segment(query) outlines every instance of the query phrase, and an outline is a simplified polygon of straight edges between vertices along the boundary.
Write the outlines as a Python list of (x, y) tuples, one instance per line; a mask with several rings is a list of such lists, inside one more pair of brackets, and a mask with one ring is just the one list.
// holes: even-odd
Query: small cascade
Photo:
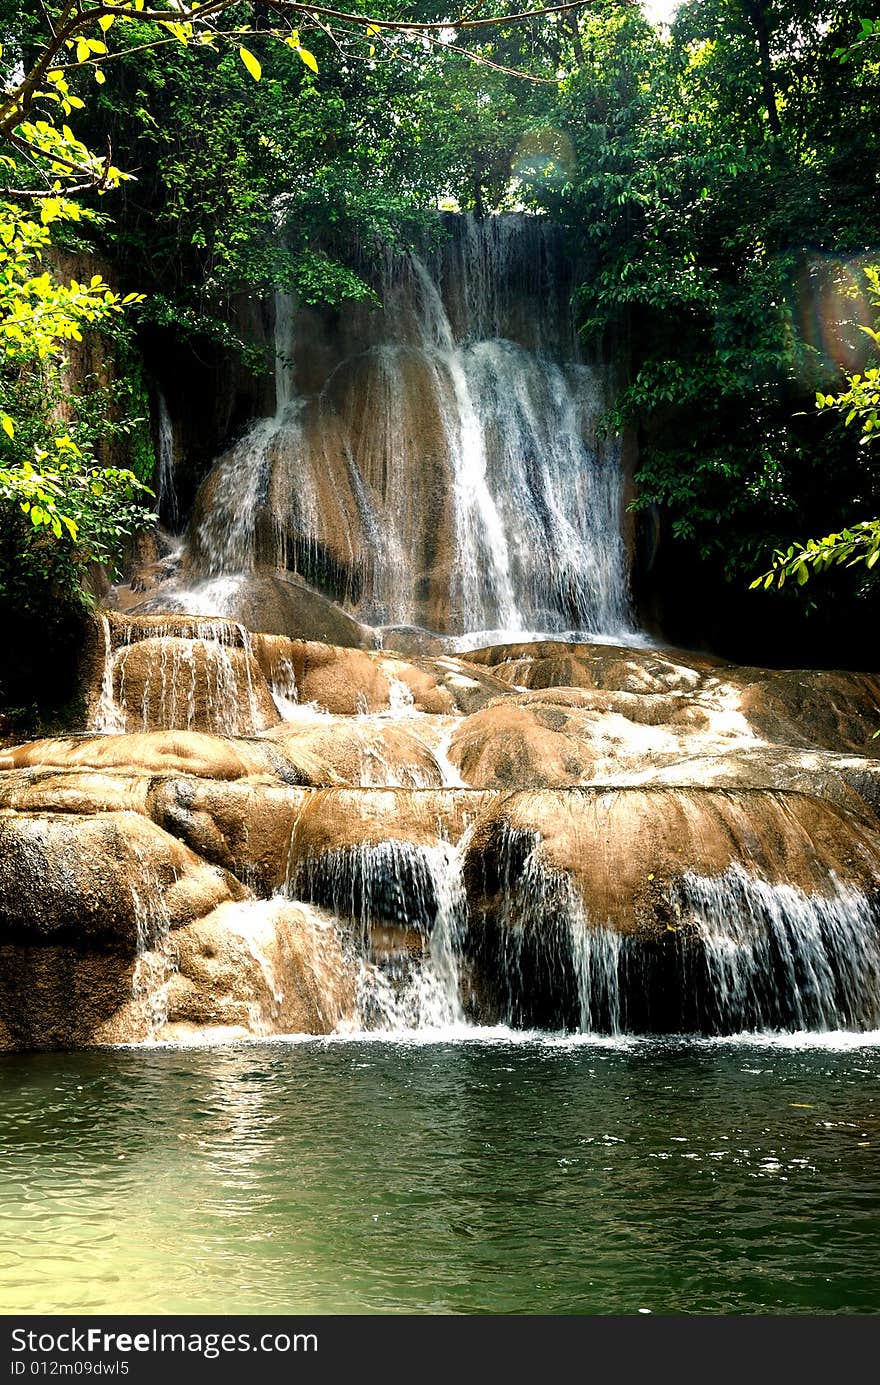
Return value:
[(751, 877), (740, 867), (734, 867), (721, 877), (709, 878), (688, 874), (680, 891), (681, 917), (695, 927), (705, 970), (704, 988), (710, 1028), (720, 1032), (754, 1029), (804, 1030), (869, 1029), (880, 1026), (880, 921), (875, 907), (858, 891), (831, 879), (832, 892), (826, 897), (806, 894), (791, 885), (773, 884)]
[(173, 531), (177, 530), (180, 517), (175, 482), (174, 467), (175, 463), (173, 426), (164, 395), (161, 390), (157, 390), (157, 454), (158, 467), (157, 490), (157, 511), (164, 523)]
[(593, 923), (567, 875), (547, 868), (539, 856), (539, 840), (533, 835), (506, 830), (500, 844), (500, 874), (497, 883), (498, 909), (469, 940), (488, 982), (490, 1010), (511, 1027), (560, 1029), (617, 1034), (625, 1027), (624, 976), (621, 961), (627, 942), (618, 932)]
[(177, 969), (176, 955), (171, 939), (171, 923), (160, 883), (154, 871), (144, 859), (136, 844), (132, 848), (139, 866), (129, 885), (137, 931), (135, 964), (132, 976), (132, 999), (145, 1024), (147, 1041), (153, 1038), (166, 1022), (168, 986)]
[(320, 905), (335, 917), (358, 961), (357, 1026), (364, 1029), (399, 1030), (448, 1027), (466, 1022), (461, 994), (460, 961), (467, 920), (460, 851), (445, 842), (429, 848), (391, 840), (298, 861), (288, 879), (287, 896)]
[(100, 622), (103, 638), (104, 654), (99, 698), (92, 720), (92, 729), (100, 733), (111, 734), (124, 732), (126, 724), (124, 712), (117, 703), (114, 691), (114, 654), (109, 620), (106, 615), (100, 615)]
[(581, 908), (574, 908), (567, 920), (567, 932), (578, 997), (579, 1019), (578, 1030), (582, 1033), (605, 1032), (615, 1035), (621, 1033), (621, 956), (625, 943), (620, 934), (606, 927), (590, 925)]
[(257, 524), (260, 513), (267, 503), (272, 470), (271, 453), (279, 427), (277, 418), (259, 419), (232, 451), (212, 472), (213, 488), (210, 506), (199, 521), (195, 535), (191, 535), (190, 542), (195, 541), (202, 559), (198, 569), (201, 579), (252, 572), (257, 559)]
[(464, 718), (452, 716), (446, 729), (442, 734), (433, 749), (433, 756), (441, 774), (443, 787), (464, 788), (465, 784), (458, 769), (453, 763), (449, 754), (454, 736)]
[(105, 654), (100, 695), (91, 729), (104, 732), (145, 731), (152, 729), (205, 730), (221, 735), (251, 735), (265, 726), (254, 680), (254, 663), (250, 633), (239, 623), (219, 620), (163, 621), (157, 618), (144, 629), (144, 622), (125, 625), (121, 645), (114, 649), (108, 619), (102, 616)]
[(406, 683), (390, 674), (388, 678), (389, 686), (389, 712), (397, 716), (405, 716), (418, 715), (414, 706), (414, 697), (412, 691)]
[(269, 683), (269, 688), (278, 711), (283, 718), (289, 720), (295, 719), (299, 711), (299, 693), (294, 666), (290, 659), (284, 659), (277, 662), (273, 669), (272, 677)]
[(704, 877), (689, 873), (669, 888), (668, 907), (675, 924), (621, 932), (592, 917), (568, 877), (542, 863), (535, 834), (508, 832), (504, 843), (494, 912), (466, 942), (465, 951), (474, 953), (489, 983), (494, 1011), (509, 1025), (606, 1033), (682, 1033), (731, 1034), (747, 1030), (814, 1031), (880, 1028), (880, 917), (876, 906), (861, 892), (830, 877), (826, 894), (807, 894), (793, 886), (766, 882), (736, 865), (720, 876)]

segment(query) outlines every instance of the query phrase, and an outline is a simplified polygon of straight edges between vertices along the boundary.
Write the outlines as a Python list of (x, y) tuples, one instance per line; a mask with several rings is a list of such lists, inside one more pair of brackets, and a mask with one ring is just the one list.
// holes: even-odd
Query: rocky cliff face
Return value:
[(880, 707), (880, 683), (867, 675), (749, 670), (671, 650), (551, 643), (492, 647), (463, 656), (415, 656), (251, 634), (228, 621), (110, 616), (95, 622), (86, 690), (94, 733), (12, 747), (0, 753), (0, 914), (2, 1043), (11, 1048), (277, 1032), (327, 1032), (341, 1025), (483, 1021), (610, 1029), (869, 1026), (880, 1022), (880, 940), (878, 934), (880, 763), (868, 757)]

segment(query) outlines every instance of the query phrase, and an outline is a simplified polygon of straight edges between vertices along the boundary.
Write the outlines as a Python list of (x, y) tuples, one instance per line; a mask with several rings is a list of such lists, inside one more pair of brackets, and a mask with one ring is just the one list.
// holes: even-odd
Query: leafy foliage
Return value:
[[(800, 585), (804, 585), (812, 572), (819, 573), (835, 566), (853, 567), (863, 562), (870, 572), (880, 559), (880, 520), (871, 518), (819, 539), (790, 545), (787, 550), (775, 552), (772, 568), (751, 583), (752, 588), (782, 588), (791, 577)], [(858, 422), (861, 445), (876, 443), (880, 437), (878, 414), (880, 407), (880, 367), (871, 366), (848, 377), (848, 389), (837, 394), (816, 394), (819, 410), (829, 409), (843, 415), (846, 428)], [(880, 267), (870, 266), (865, 271), (874, 306), (880, 313)], [(876, 347), (880, 349), (880, 330), (863, 324), (860, 328)]]
[[(283, 287), (305, 302), (341, 305), (375, 293), (364, 265), (378, 242), (404, 248), (424, 234), (437, 203), (480, 213), (516, 205), (549, 215), (568, 226), (589, 267), (575, 301), (585, 340), (616, 360), (620, 389), (606, 426), (639, 438), (636, 508), (656, 510), (673, 545), (699, 573), (741, 591), (772, 551), (803, 573), (829, 562), (872, 572), (869, 522), (852, 518), (880, 511), (880, 486), (863, 441), (877, 430), (877, 375), (852, 289), (880, 236), (877, 190), (880, 57), (877, 22), (863, 16), (861, 0), (684, 0), (668, 33), (648, 24), (638, 4), (606, 0), (503, 22), (508, 6), (493, 0), (455, 16), (424, 0), (378, 0), (364, 16), (282, 0), (215, 0), (208, 14), (182, 1), (47, 0), (27, 15), (13, 0), (0, 0), (7, 93), (0, 114), (7, 212), (15, 229), (0, 270), (0, 334), (8, 317), (3, 407), (9, 418), (2, 464), (64, 477), (70, 496), (45, 491), (63, 531), (58, 539), (47, 500), (37, 497), (39, 544), (75, 545), (61, 517), (66, 503), (78, 537), (87, 530), (72, 467), (63, 472), (55, 438), (67, 436), (81, 449), (83, 475), (106, 456), (76, 418), (60, 429), (55, 411), (12, 407), (38, 376), (51, 394), (55, 353), (86, 327), (104, 329), (122, 307), (104, 281), (62, 284), (35, 261), (62, 231), (84, 233), (146, 301), (129, 303), (142, 328), (188, 338), (193, 351), (235, 348), (260, 365), (236, 327), (241, 304)], [(132, 438), (146, 410), (132, 385)], [(112, 493), (124, 509), (144, 498), (132, 489)], [(814, 542), (804, 536), (835, 526), (834, 543)], [(45, 355), (32, 333), (46, 333)]]
[[(50, 228), (55, 221), (79, 221), (83, 213), (77, 203), (62, 197), (42, 200), (39, 221), (11, 202), (3, 205), (0, 223), (0, 339), (5, 347), (0, 372), (3, 394), (0, 409), (0, 597), (22, 609), (42, 609), (50, 600), (84, 601), (82, 576), (91, 563), (103, 563), (112, 569), (128, 536), (153, 521), (143, 504), (148, 488), (128, 469), (100, 466), (93, 454), (76, 443), (49, 401), (61, 393), (60, 368), (66, 344), (81, 341), (85, 331), (106, 323), (141, 298), (139, 294), (117, 295), (97, 273), (86, 283), (60, 281), (42, 262), (49, 248)], [(24, 406), (21, 429), (14, 401)]]
[(876, 194), (880, 52), (872, 43), (850, 43), (861, 32), (858, 1), (806, 5), (802, 0), (703, 0), (681, 4), (670, 34), (658, 33), (631, 8), (609, 2), (587, 12), (580, 25), (583, 60), (564, 82), (560, 113), (577, 153), (576, 174), (543, 204), (581, 230), (593, 250), (593, 268), (578, 297), (584, 337), (616, 352), (623, 385), (607, 425), (637, 432), (641, 457), (636, 508), (658, 507), (669, 535), (701, 567), (744, 589), (763, 555), (830, 520), (844, 527), (861, 508), (878, 504), (877, 478), (833, 411), (815, 412), (815, 393), (836, 397), (842, 363), (859, 362), (857, 315), (845, 296), (866, 248), (880, 240)]

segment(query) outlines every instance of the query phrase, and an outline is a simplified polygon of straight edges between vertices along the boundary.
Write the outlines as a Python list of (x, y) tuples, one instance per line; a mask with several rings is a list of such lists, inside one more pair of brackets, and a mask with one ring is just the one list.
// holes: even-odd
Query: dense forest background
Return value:
[[(657, 27), (637, 4), (605, 0), (470, 29), (407, 31), (380, 25), (447, 20), (442, 6), (380, 2), (369, 8), (374, 26), (338, 27), (304, 10), (294, 44), (273, 37), (274, 16), (259, 2), (225, 9), (216, 44), (181, 43), (155, 20), (133, 19), (109, 55), (88, 51), (68, 77), (74, 138), (125, 174), (76, 189), (77, 214), (47, 212), (46, 189), (32, 216), (51, 244), (28, 247), (64, 273), (95, 264), (118, 300), (94, 314), (92, 345), (78, 343), (77, 394), (72, 397), (62, 350), (5, 337), (0, 478), (32, 455), (55, 458), (59, 420), (89, 480), (73, 534), (47, 505), (43, 528), (23, 513), (14, 487), (0, 494), (0, 594), (7, 622), (36, 614), (59, 629), (80, 600), (85, 570), (124, 551), (152, 505), (141, 485), (155, 487), (156, 376), (214, 380), (218, 390), (241, 377), (263, 378), (274, 366), (248, 322), (276, 286), (332, 310), (375, 293), (362, 267), (365, 247), (406, 247), (441, 232), (437, 207), (475, 213), (523, 208), (564, 225), (588, 271), (574, 298), (583, 340), (613, 358), (621, 387), (607, 427), (637, 440), (638, 603), (668, 638), (751, 661), (872, 666), (877, 660), (868, 634), (879, 612), (873, 566), (839, 567), (807, 583), (749, 590), (779, 549), (880, 515), (880, 488), (864, 414), (817, 406), (817, 394), (836, 397), (872, 366), (876, 305), (868, 272), (880, 257), (880, 40), (860, 0), (683, 0), (670, 26)], [(0, 0), (1, 78), (10, 90), (39, 51), (58, 3), (22, 12), (17, 0)], [(14, 141), (5, 166), (8, 218), (19, 218), (39, 167)], [(193, 487), (219, 446), (245, 425), (246, 390), (204, 452), (191, 460)], [(489, 0), (477, 9), (484, 20), (512, 11)]]

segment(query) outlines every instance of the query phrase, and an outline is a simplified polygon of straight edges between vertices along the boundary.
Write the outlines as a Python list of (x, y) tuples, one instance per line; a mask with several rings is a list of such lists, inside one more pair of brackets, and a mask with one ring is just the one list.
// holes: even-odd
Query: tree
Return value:
[(582, 62), (564, 84), (561, 114), (577, 153), (577, 174), (548, 206), (583, 231), (594, 250), (594, 267), (578, 296), (584, 337), (617, 350), (622, 386), (609, 421), (614, 430), (637, 429), (641, 455), (637, 507), (658, 506), (675, 544), (703, 566), (723, 573), (730, 587), (745, 586), (762, 554), (780, 543), (798, 521), (828, 514), (829, 496), (844, 515), (854, 495), (873, 486), (857, 448), (808, 408), (815, 392), (831, 388), (839, 367), (806, 321), (828, 275), (880, 237), (876, 199), (878, 62), (865, 44), (844, 76), (836, 51), (858, 28), (858, 3), (805, 4), (802, 0), (770, 0), (758, 7), (729, 0), (682, 4), (668, 40), (611, 0), (581, 18)]
[(115, 294), (97, 273), (87, 282), (60, 283), (43, 263), (54, 221), (78, 221), (83, 214), (79, 205), (60, 196), (42, 201), (39, 222), (11, 203), (0, 206), (0, 340), (3, 344), (0, 380), (3, 390), (0, 412), (0, 597), (41, 610), (52, 596), (72, 600), (82, 599), (81, 575), (91, 562), (115, 563), (123, 540), (153, 519), (142, 503), (148, 489), (130, 470), (99, 466), (92, 454), (77, 443), (59, 417), (33, 410), (22, 426), (14, 416), (13, 400), (35, 382), (44, 398), (57, 374), (65, 343), (81, 340), (84, 331), (108, 322), (140, 296)]
[[(812, 572), (819, 573), (835, 566), (851, 567), (864, 563), (868, 570), (873, 569), (880, 558), (880, 519), (869, 519), (845, 527), (822, 538), (792, 543), (785, 551), (777, 550), (771, 569), (751, 582), (752, 589), (783, 588), (787, 579), (792, 579), (804, 586)], [(858, 423), (861, 446), (876, 444), (880, 435), (880, 366), (869, 365), (863, 372), (847, 375), (848, 389), (835, 394), (818, 393), (816, 401), (819, 410), (830, 410), (842, 416), (846, 427)], [(866, 267), (865, 274), (877, 314), (877, 327), (862, 326), (861, 330), (869, 337), (875, 348), (880, 349), (880, 266)]]

